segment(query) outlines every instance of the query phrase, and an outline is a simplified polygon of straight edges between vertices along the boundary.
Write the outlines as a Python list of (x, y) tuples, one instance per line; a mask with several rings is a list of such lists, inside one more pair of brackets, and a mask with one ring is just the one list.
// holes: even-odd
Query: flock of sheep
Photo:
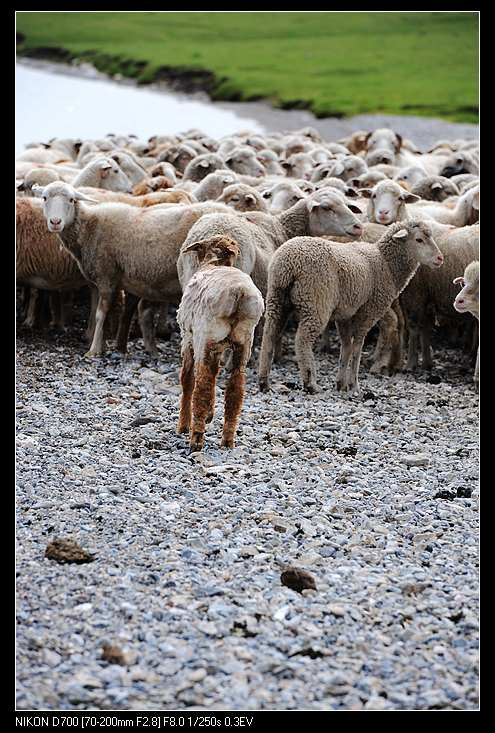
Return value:
[[(195, 129), (176, 135), (157, 135), (142, 143), (133, 135), (112, 135), (100, 140), (54, 139), (47, 143), (31, 143), (16, 160), (17, 218), (17, 283), (23, 287), (25, 324), (34, 327), (44, 291), (48, 291), (53, 325), (65, 327), (70, 319), (71, 298), (75, 290), (87, 286), (92, 302), (87, 334), (91, 344), (87, 356), (94, 357), (104, 352), (106, 336), (115, 336), (117, 349), (125, 353), (133, 315), (137, 312), (146, 350), (156, 354), (155, 314), (167, 304), (178, 306), (177, 319), (182, 335), (181, 401), (178, 432), (189, 432), (191, 450), (202, 450), (206, 425), (213, 418), (216, 376), (223, 361), (231, 371), (225, 389), (225, 414), (222, 445), (232, 448), (244, 396), (245, 372), (255, 338), (261, 342), (258, 372), (260, 390), (268, 389), (272, 359), (280, 357), (283, 331), (292, 317), (297, 323), (295, 350), (304, 390), (318, 392), (313, 347), (335, 322), (341, 345), (336, 384), (339, 390), (359, 394), (358, 374), (364, 339), (376, 323), (379, 331), (371, 372), (389, 373), (402, 368), (407, 342), (407, 369), (424, 368), (433, 367), (432, 334), (436, 326), (444, 325), (453, 344), (476, 351), (479, 310), (479, 146), (475, 140), (438, 141), (426, 154), (391, 130), (359, 131), (338, 142), (325, 142), (313, 127), (296, 132), (255, 135), (245, 132), (215, 140)], [(118, 316), (118, 325), (109, 332), (114, 311)], [(473, 379), (478, 382), (478, 357)]]

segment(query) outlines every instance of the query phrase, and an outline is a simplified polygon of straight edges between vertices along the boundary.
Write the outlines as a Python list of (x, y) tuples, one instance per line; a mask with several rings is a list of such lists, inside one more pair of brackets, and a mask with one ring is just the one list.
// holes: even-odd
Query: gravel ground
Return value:
[[(472, 366), (459, 352), (440, 348), (433, 378), (423, 375), (371, 376), (362, 365), (363, 399), (345, 399), (332, 388), (338, 352), (336, 339), (330, 355), (317, 357), (322, 394), (309, 396), (300, 391), (292, 344), (273, 376), (273, 392), (260, 395), (252, 370), (236, 448), (228, 453), (219, 449), (221, 422), (220, 406), (208, 431), (205, 453), (189, 455), (185, 437), (174, 435), (178, 408), (178, 335), (160, 345), (162, 356), (156, 361), (143, 354), (141, 341), (132, 342), (128, 358), (111, 353), (99, 360), (85, 361), (81, 328), (64, 335), (34, 334), (18, 329), (17, 595), (18, 709), (265, 710), (477, 710), (478, 590), (478, 397), (471, 382)], [(44, 557), (46, 544), (57, 537), (70, 537), (96, 556), (91, 563), (61, 565)], [(281, 585), (280, 572), (286, 562), (311, 572), (318, 588), (300, 593)], [(101, 659), (105, 642), (121, 647), (128, 664), (113, 664)], [(131, 426), (140, 417), (154, 418), (156, 422)]]

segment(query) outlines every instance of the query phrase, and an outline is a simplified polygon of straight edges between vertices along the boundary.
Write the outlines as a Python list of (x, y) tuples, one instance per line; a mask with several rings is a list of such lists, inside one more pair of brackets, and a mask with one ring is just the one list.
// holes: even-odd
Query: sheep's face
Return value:
[(479, 262), (476, 261), (467, 266), (464, 276), (454, 279), (453, 283), (461, 285), (462, 289), (455, 299), (453, 305), (456, 311), (462, 313), (469, 312), (479, 318)]
[(424, 179), (411, 188), (411, 192), (426, 200), (441, 202), (450, 196), (457, 195), (459, 191), (456, 185), (449, 180), (443, 177), (439, 177), (435, 176)]
[(274, 214), (287, 210), (306, 197), (304, 192), (300, 188), (294, 184), (288, 183), (281, 183), (263, 191), (262, 196), (267, 203), (269, 211)]
[(460, 151), (448, 157), (443, 168), (440, 172), (440, 175), (449, 178), (455, 175), (471, 173), (473, 172), (469, 167), (467, 163), (467, 155)]
[(252, 149), (246, 147), (240, 150), (234, 150), (225, 161), (226, 165), (231, 169), (236, 172), (243, 175), (249, 175), (255, 177), (263, 177), (265, 174), (265, 170), (263, 166), (258, 160), (255, 153)]
[(393, 152), (386, 148), (376, 148), (366, 154), (365, 158), (366, 164), (370, 167), (381, 164), (392, 165), (394, 162), (395, 157)]
[(240, 252), (238, 244), (232, 239), (228, 237), (220, 235), (201, 241), (191, 243), (184, 248), (183, 253), (195, 252), (198, 258), (200, 265), (204, 266), (208, 265), (223, 266), (233, 266), (236, 259)]
[(61, 232), (74, 221), (76, 209), (76, 202), (80, 200), (96, 203), (97, 202), (78, 191), (68, 184), (60, 182), (54, 182), (44, 187), (33, 186), (33, 193), (42, 197), (43, 201), (43, 211), (49, 232)]
[(479, 222), (479, 185), (470, 188), (463, 193), (459, 202), (461, 206), (467, 207), (466, 224), (471, 225), (475, 224)]
[(326, 189), (309, 196), (304, 202), (309, 213), (309, 232), (311, 236), (344, 235), (358, 237), (362, 235), (363, 228), (355, 213), (362, 213), (358, 207), (352, 204), (348, 204), (342, 194), (335, 190)]
[(348, 156), (336, 161), (331, 165), (330, 176), (338, 178), (344, 181), (348, 181), (363, 174), (367, 171), (367, 165), (364, 160), (356, 156)]
[(431, 268), (435, 268), (439, 267), (443, 264), (444, 258), (441, 251), (438, 247), (432, 236), (432, 231), (429, 224), (421, 220), (416, 221), (412, 220), (407, 222), (404, 227), (397, 230), (392, 235), (392, 239), (397, 246), (407, 248), (414, 258), (421, 264)]
[(353, 178), (349, 180), (350, 185), (354, 186), (356, 188), (366, 188), (373, 187), (377, 183), (388, 178), (382, 172), (378, 171), (368, 171), (357, 178)]
[(285, 170), (287, 177), (300, 178), (307, 180), (311, 180), (314, 167), (314, 163), (309, 155), (305, 153), (298, 153), (290, 155), (286, 160), (282, 161), (282, 166)]
[(402, 143), (402, 137), (398, 134), (386, 128), (380, 128), (371, 133), (368, 133), (365, 139), (365, 149), (369, 152), (378, 149), (388, 150), (395, 155), (401, 149)]
[(397, 221), (404, 217), (405, 211), (404, 204), (418, 201), (420, 197), (403, 190), (399, 185), (391, 181), (384, 181), (379, 183), (372, 189), (361, 189), (361, 195), (369, 200), (367, 213), (369, 221), (387, 225)]
[(426, 174), (424, 170), (418, 166), (408, 166), (398, 171), (394, 178), (398, 184), (407, 190), (411, 190), (413, 186), (414, 186), (426, 177)]
[(267, 211), (267, 206), (257, 191), (241, 184), (234, 184), (226, 187), (221, 195), (217, 200), (241, 212), (250, 211)]
[(88, 168), (92, 170), (96, 173), (98, 179), (98, 183), (97, 187), (118, 192), (132, 193), (132, 185), (127, 175), (114, 160), (108, 157), (94, 159), (88, 164)]

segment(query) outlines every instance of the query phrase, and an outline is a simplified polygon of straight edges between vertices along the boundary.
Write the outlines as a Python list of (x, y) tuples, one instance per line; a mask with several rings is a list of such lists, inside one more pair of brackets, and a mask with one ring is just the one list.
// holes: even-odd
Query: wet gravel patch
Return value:
[[(436, 383), (423, 374), (376, 378), (362, 365), (363, 398), (344, 399), (333, 388), (338, 343), (333, 342), (331, 354), (317, 356), (321, 394), (310, 396), (300, 391), (292, 345), (273, 373), (271, 393), (259, 394), (252, 369), (235, 450), (220, 450), (222, 377), (216, 414), (208, 430), (204, 454), (189, 454), (185, 436), (174, 435), (178, 409), (179, 335), (160, 344), (161, 356), (155, 360), (144, 355), (141, 342), (132, 342), (128, 358), (111, 353), (99, 360), (85, 361), (82, 330), (63, 335), (31, 334), (19, 328), (17, 358), (17, 598), (17, 709), (264, 710), (477, 710), (478, 615), (478, 396), (471, 383), (472, 367), (456, 350), (437, 350)], [(93, 557), (91, 563), (61, 563), (44, 556), (47, 545), (60, 537), (72, 540)], [(288, 565), (308, 572), (316, 587), (296, 590), (283, 584), (280, 576)]]

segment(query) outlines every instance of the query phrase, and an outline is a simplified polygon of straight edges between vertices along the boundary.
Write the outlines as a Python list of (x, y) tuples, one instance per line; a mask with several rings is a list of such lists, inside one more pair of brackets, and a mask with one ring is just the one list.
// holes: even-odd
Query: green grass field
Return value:
[(384, 13), (242, 12), (238, 13), (208, 12), (101, 12), (48, 12), (38, 13), (17, 11), (17, 31), (26, 37), (17, 52), (28, 54), (41, 47), (45, 50), (37, 55), (50, 55), (46, 48), (64, 48), (74, 57), (90, 59), (100, 70), (136, 77), (140, 82), (153, 81), (160, 67), (175, 66), (209, 70), (215, 74), (215, 82), (209, 92), (213, 98), (247, 100), (267, 97), (275, 106), (306, 106), (318, 116), (347, 116), (362, 113), (408, 114), (438, 117), (454, 121), (478, 122), (478, 15), (473, 12), (402, 12)]

